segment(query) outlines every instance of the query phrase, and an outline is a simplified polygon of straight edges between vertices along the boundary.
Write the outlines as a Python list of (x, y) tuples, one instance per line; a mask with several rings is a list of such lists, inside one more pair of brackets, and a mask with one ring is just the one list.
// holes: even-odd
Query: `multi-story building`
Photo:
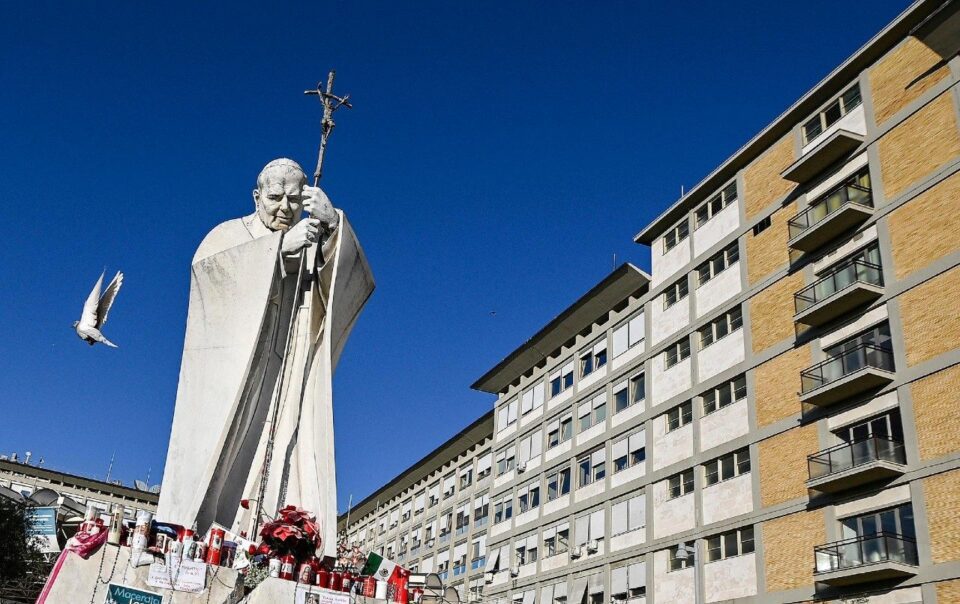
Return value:
[(109, 514), (115, 505), (123, 505), (127, 519), (135, 519), (136, 511), (143, 510), (155, 513), (158, 500), (158, 493), (125, 486), (119, 483), (101, 481), (74, 475), (47, 468), (0, 458), (0, 488), (10, 489), (0, 493), (11, 498), (20, 497), (44, 505), (59, 505), (81, 513), (87, 505), (92, 504), (104, 514)]
[(447, 584), (457, 587), (464, 601), (472, 585), (476, 597), (482, 587), (486, 550), (486, 529), (489, 522), (489, 496), (492, 485), (492, 437), (493, 415), (491, 410), (355, 506), (339, 518), (338, 531), (349, 543), (357, 544), (366, 551), (375, 552), (415, 572), (438, 573)]
[(475, 383), (473, 388), (496, 394), (487, 554), (484, 565), (483, 600), (531, 604), (856, 601), (889, 604), (960, 602), (960, 420), (953, 401), (960, 375), (960, 1), (926, 0), (914, 4), (635, 237), (651, 251), (651, 276), (627, 264), (619, 268)]

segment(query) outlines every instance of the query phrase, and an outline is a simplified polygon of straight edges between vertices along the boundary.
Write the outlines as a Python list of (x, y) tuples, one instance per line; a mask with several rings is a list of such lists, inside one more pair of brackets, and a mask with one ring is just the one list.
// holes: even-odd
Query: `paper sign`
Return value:
[(315, 587), (309, 588), (301, 584), (298, 584), (295, 595), (295, 604), (350, 604), (350, 594), (346, 593), (333, 591)]
[(105, 604), (162, 604), (163, 595), (121, 585), (110, 583), (108, 586)]
[(155, 562), (150, 566), (147, 584), (156, 588), (194, 593), (200, 593), (205, 589), (207, 564), (190, 560), (177, 561), (171, 560), (171, 564), (167, 565), (161, 562)]
[(41, 552), (46, 553), (57, 553), (61, 551), (57, 539), (57, 530), (56, 526), (57, 510), (53, 507), (33, 507), (26, 509), (26, 514), (30, 522), (29, 536), (37, 538), (40, 542)]

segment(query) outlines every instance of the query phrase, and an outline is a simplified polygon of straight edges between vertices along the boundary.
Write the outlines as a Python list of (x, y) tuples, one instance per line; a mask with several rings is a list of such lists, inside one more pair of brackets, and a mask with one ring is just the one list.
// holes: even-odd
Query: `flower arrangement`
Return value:
[(303, 509), (290, 505), (278, 511), (277, 518), (264, 524), (260, 532), (261, 542), (256, 552), (271, 558), (291, 555), (295, 557), (298, 562), (304, 561), (315, 554), (316, 550), (321, 546), (322, 542), (315, 515)]

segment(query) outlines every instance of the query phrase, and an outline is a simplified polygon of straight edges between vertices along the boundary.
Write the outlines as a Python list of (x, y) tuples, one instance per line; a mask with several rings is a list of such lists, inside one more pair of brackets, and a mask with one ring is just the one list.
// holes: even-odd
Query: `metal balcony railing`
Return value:
[(793, 239), (815, 226), (847, 204), (855, 204), (867, 207), (873, 207), (871, 189), (852, 183), (845, 183), (832, 190), (788, 221), (789, 239)]
[(903, 443), (884, 436), (873, 435), (856, 441), (841, 444), (808, 456), (808, 467), (810, 480), (814, 480), (822, 477), (841, 472), (875, 461), (885, 461), (905, 465), (906, 461)]
[(794, 294), (795, 304), (795, 312), (798, 314), (841, 291), (858, 283), (863, 283), (880, 287), (884, 285), (881, 266), (866, 261), (862, 259), (857, 259), (840, 265), (819, 280)]
[(817, 574), (844, 570), (886, 562), (894, 562), (914, 566), (918, 565), (916, 540), (901, 535), (886, 533), (861, 536), (814, 547), (815, 561), (815, 570)]
[(843, 378), (855, 372), (868, 367), (892, 372), (895, 370), (893, 353), (891, 349), (870, 343), (863, 343), (852, 349), (830, 358), (801, 372), (801, 391), (805, 394)]

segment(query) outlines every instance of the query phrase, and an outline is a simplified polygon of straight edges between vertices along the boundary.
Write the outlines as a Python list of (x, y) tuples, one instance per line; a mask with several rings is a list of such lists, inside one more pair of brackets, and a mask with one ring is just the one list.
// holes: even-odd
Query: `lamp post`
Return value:
[(676, 558), (680, 560), (686, 560), (690, 559), (692, 563), (694, 575), (694, 604), (701, 604), (700, 593), (700, 578), (697, 566), (699, 559), (698, 548), (699, 540), (693, 540), (693, 546), (689, 546), (685, 543), (681, 542), (677, 547)]

